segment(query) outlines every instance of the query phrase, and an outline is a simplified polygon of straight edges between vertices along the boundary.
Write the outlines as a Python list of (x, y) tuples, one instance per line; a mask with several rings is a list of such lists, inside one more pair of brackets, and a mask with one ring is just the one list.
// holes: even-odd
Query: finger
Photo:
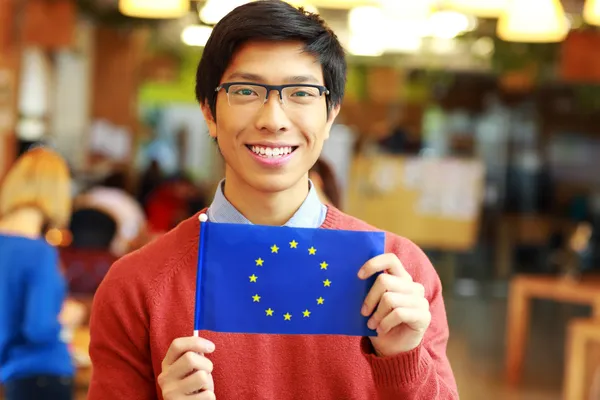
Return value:
[(412, 287), (410, 282), (389, 274), (380, 274), (376, 279), (373, 285), (365, 298), (361, 312), (362, 316), (368, 316), (372, 314), (384, 293), (389, 292), (394, 292), (410, 294), (414, 290)]
[(206, 390), (201, 392), (190, 396), (187, 396), (186, 399), (203, 400), (216, 400), (216, 396), (213, 390)]
[(392, 329), (402, 324), (407, 324), (412, 329), (416, 331), (424, 331), (428, 327), (431, 320), (431, 315), (429, 309), (415, 308), (395, 308), (381, 320), (377, 329), (378, 334), (381, 335), (388, 333)]
[(196, 392), (214, 389), (210, 375), (205, 371), (200, 370), (189, 376), (180, 381), (179, 388), (182, 394), (190, 395), (197, 394)]
[(215, 348), (215, 344), (203, 338), (193, 337), (184, 337), (173, 340), (163, 360), (162, 365), (163, 370), (181, 357), (185, 353), (189, 351), (199, 353), (212, 353)]
[(409, 294), (386, 292), (382, 296), (375, 311), (368, 322), (368, 327), (371, 329), (376, 329), (381, 321), (392, 311), (397, 308), (417, 308), (419, 298), (417, 298), (413, 295)]
[(396, 276), (412, 281), (412, 278), (406, 270), (396, 255), (392, 253), (387, 253), (375, 257), (366, 262), (361, 268), (358, 273), (359, 278), (366, 279), (379, 272), (385, 271), (390, 274)]
[(172, 364), (168, 370), (168, 374), (170, 378), (179, 380), (182, 379), (194, 371), (202, 370), (208, 373), (211, 373), (213, 369), (213, 363), (207, 358), (197, 353), (191, 352), (186, 352), (176, 362)]

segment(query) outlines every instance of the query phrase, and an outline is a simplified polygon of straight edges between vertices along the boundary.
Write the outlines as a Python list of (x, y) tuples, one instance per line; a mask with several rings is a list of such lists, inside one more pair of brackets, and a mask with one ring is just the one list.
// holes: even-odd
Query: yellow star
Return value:
[(330, 287), (331, 283), (331, 281), (327, 279), (324, 281), (323, 282), (325, 287)]
[(327, 270), (328, 265), (324, 260), (320, 265), (322, 270)]
[(317, 300), (317, 302), (320, 306), (321, 305), (324, 303), (324, 299), (321, 297), (320, 296)]
[(311, 313), (307, 308), (303, 313), (304, 318), (305, 317), (309, 317)]
[(315, 255), (317, 250), (313, 247), (312, 247), (308, 249), (310, 255)]
[(253, 274), (253, 275), (250, 276), (249, 279), (250, 277), (250, 282), (257, 282), (257, 276)]
[(267, 316), (273, 316), (273, 314), (274, 310), (270, 308), (266, 310), (265, 309), (266, 315)]
[(287, 321), (291, 320), (292, 315), (288, 313), (284, 314), (284, 320), (289, 320)]
[(278, 253), (278, 249), (279, 249), (276, 245), (272, 245), (274, 246), (271, 246), (271, 252), (274, 253)]
[(264, 260), (261, 258), (257, 258), (259, 259), (255, 260), (256, 264), (256, 266), (263, 266)]
[(253, 296), (252, 295), (253, 301), (254, 302), (259, 302), (261, 297), (257, 294)]
[(293, 241), (289, 242), (290, 246), (290, 248), (295, 248), (293, 249), (297, 248), (298, 242), (295, 241), (295, 240), (291, 240)]

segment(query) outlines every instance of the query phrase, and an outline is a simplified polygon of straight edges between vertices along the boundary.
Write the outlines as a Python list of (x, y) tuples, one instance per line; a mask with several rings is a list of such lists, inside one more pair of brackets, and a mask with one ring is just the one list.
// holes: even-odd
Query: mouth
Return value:
[(274, 147), (270, 147), (255, 145), (245, 145), (251, 152), (260, 157), (270, 159), (282, 158), (287, 156), (294, 152), (299, 146), (288, 146)]

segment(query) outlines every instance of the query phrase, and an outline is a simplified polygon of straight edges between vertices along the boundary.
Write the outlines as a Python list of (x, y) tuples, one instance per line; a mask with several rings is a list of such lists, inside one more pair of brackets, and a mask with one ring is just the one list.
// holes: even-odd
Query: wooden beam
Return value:
[(0, 5), (0, 182), (14, 160), (16, 149), (15, 125), (17, 116), (17, 104), (18, 74), (21, 49), (21, 38), (18, 26), (19, 13), (22, 2), (18, 0), (1, 0)]

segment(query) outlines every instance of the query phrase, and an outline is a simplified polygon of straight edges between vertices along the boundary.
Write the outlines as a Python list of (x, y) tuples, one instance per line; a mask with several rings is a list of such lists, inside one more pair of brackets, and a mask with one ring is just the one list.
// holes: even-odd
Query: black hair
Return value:
[(102, 186), (107, 187), (120, 189), (125, 190), (127, 186), (127, 177), (124, 171), (118, 171), (112, 173), (106, 177), (104, 179), (101, 183)]
[(327, 161), (321, 158), (319, 158), (314, 165), (309, 171), (316, 174), (320, 177), (323, 184), (323, 192), (331, 202), (333, 206), (339, 209), (341, 206), (341, 195), (335, 175), (334, 171)]
[(304, 50), (318, 58), (322, 68), (325, 85), (330, 92), (327, 103), (329, 108), (339, 105), (343, 98), (346, 81), (346, 72), (347, 68), (344, 50), (335, 34), (318, 15), (306, 11), (302, 8), (296, 8), (282, 0), (262, 0), (245, 4), (236, 8), (223, 18), (215, 27), (205, 47), (197, 69), (195, 90), (197, 99), (201, 104), (209, 104), (212, 115), (216, 120), (216, 102), (217, 94), (215, 90), (235, 53), (241, 45), (253, 40), (280, 41), (299, 41), (305, 43)]

